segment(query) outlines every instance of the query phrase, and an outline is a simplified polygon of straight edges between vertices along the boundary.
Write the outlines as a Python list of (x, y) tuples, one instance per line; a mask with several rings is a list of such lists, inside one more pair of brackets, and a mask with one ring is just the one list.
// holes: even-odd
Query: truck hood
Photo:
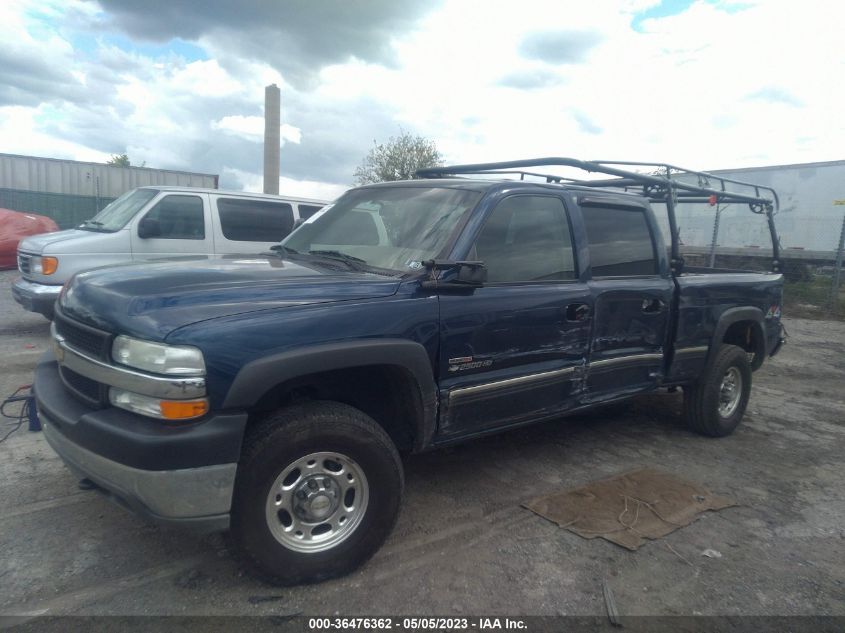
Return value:
[(73, 277), (60, 300), (61, 311), (66, 315), (101, 329), (159, 341), (177, 328), (208, 319), (276, 308), (390, 296), (397, 291), (400, 281), (396, 278), (360, 271), (337, 270), (308, 262), (294, 262), (271, 256), (246, 256), (187, 262), (167, 262), (123, 265), (84, 272)]
[(83, 238), (89, 238), (93, 235), (97, 235), (99, 233), (75, 229), (70, 229), (57, 232), (41, 234), (25, 238), (19, 244), (18, 249), (21, 251), (36, 254), (41, 254), (48, 245), (53, 246), (63, 242), (67, 242)]

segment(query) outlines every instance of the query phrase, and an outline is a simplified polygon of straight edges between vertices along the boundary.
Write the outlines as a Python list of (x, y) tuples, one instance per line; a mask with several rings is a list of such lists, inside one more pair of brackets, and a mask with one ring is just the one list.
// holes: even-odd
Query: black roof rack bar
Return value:
[[(696, 187), (694, 191), (683, 188), (673, 186), (670, 187), (675, 190), (675, 196), (679, 202), (699, 202), (699, 200), (692, 200), (693, 197), (701, 197), (705, 192), (710, 196), (715, 196), (717, 202), (726, 201), (766, 206), (774, 203), (775, 199), (763, 198), (757, 195), (744, 194), (730, 191)], [(621, 178), (606, 180), (576, 180), (572, 183), (581, 186), (600, 188), (622, 188), (626, 190), (637, 187), (643, 187), (643, 184), (632, 179)], [(653, 201), (663, 201), (666, 195), (656, 196), (644, 193)], [(706, 198), (705, 203), (710, 201)], [(778, 208), (775, 203), (774, 208)]]
[[(559, 157), (438, 167), (418, 170), (417, 177), (432, 178), (453, 175), (471, 175), (522, 174), (545, 178), (552, 182), (564, 180), (581, 185), (611, 187), (653, 185), (662, 188), (693, 192), (705, 195), (729, 194), (738, 200), (772, 207), (776, 210), (779, 204), (777, 194), (772, 188), (720, 176), (709, 173), (691, 170), (668, 164), (614, 161), (584, 161), (576, 159)], [(610, 179), (601, 181), (579, 180), (556, 175), (526, 172), (517, 167), (548, 166), (565, 166), (577, 168), (592, 173), (602, 173), (618, 176), (620, 180)], [(612, 165), (625, 165), (647, 167), (659, 167), (676, 172), (669, 176), (646, 174), (616, 168)], [(713, 180), (722, 184), (719, 189), (700, 184), (696, 185), (676, 180), (670, 176), (696, 175), (706, 181)], [(730, 183), (755, 189), (755, 195), (727, 190), (726, 183)], [(760, 189), (767, 191), (772, 197), (759, 196)]]
[(779, 199), (777, 193), (773, 188), (756, 184), (711, 173), (692, 170), (675, 165), (666, 163), (633, 162), (631, 161), (591, 161), (598, 164), (611, 165), (639, 166), (644, 167), (659, 167), (667, 170), (669, 179), (673, 175), (694, 175), (699, 177), (699, 183), (701, 186), (702, 181), (708, 182), (714, 180), (720, 183), (722, 191), (727, 191), (725, 187), (726, 183), (736, 184), (741, 186), (753, 188), (755, 192), (755, 198), (761, 198), (765, 199), (761, 194), (761, 190), (771, 195), (775, 212), (779, 207)]
[[(671, 265), (674, 272), (679, 273), (684, 265), (679, 253), (679, 240), (674, 207), (678, 202), (710, 202), (711, 198), (720, 203), (747, 203), (753, 212), (766, 215), (772, 246), (774, 271), (780, 271), (779, 240), (774, 223), (773, 215), (779, 206), (778, 196), (772, 188), (709, 173), (692, 170), (669, 164), (626, 161), (587, 161), (564, 157), (548, 157), (532, 159), (435, 167), (416, 171), (417, 178), (433, 178), (463, 175), (493, 175), (519, 173), (522, 179), (527, 175), (545, 178), (547, 183), (566, 181), (577, 186), (632, 189), (654, 202), (666, 203), (671, 237)], [(562, 166), (575, 168), (591, 173), (601, 173), (617, 177), (612, 179), (598, 180), (577, 180), (552, 174), (542, 174), (526, 171), (522, 169), (543, 166)], [(620, 167), (652, 168), (652, 173), (641, 173)], [(750, 188), (754, 192), (735, 191), (736, 187), (729, 188), (728, 184)], [(695, 177), (695, 184), (678, 180), (679, 176)], [(710, 187), (712, 181), (717, 187)]]
[[(495, 175), (505, 175), (507, 174), (520, 175), (520, 180), (524, 180), (524, 176), (532, 176), (546, 179), (547, 183), (565, 181), (575, 183), (580, 183), (578, 179), (560, 176), (520, 170), (496, 170), (488, 173)], [(416, 175), (418, 175), (423, 170), (419, 170)], [(422, 176), (427, 178), (436, 176)]]

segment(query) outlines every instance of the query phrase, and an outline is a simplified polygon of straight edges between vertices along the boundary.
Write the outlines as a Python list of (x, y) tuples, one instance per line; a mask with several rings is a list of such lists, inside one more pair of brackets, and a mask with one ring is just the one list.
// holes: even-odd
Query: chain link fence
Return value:
[(89, 219), (114, 199), (114, 198), (30, 191), (0, 188), (0, 208), (32, 213), (49, 217), (54, 220), (61, 229), (73, 228), (85, 220)]

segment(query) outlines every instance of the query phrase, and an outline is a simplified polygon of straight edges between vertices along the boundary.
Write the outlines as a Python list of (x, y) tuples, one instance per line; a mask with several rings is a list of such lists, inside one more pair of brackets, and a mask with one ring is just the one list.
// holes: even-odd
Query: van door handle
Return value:
[(663, 312), (666, 307), (666, 303), (660, 299), (644, 299), (642, 303), (642, 312), (648, 314), (653, 314)]
[(566, 320), (572, 322), (581, 322), (589, 320), (591, 317), (591, 309), (588, 303), (573, 303), (566, 306)]

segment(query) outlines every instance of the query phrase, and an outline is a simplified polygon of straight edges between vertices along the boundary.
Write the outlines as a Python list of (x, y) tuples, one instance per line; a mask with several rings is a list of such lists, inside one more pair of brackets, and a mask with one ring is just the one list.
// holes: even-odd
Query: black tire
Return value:
[[(752, 373), (746, 352), (738, 346), (730, 345), (722, 345), (697, 384), (684, 387), (684, 407), (686, 420), (691, 429), (703, 435), (713, 437), (723, 437), (731, 434), (743, 418), (749, 399), (752, 381)], [(739, 376), (741, 383), (738, 389), (738, 400), (730, 410), (720, 411), (723, 381), (729, 372), (734, 372), (733, 377)]]
[[(289, 585), (318, 582), (349, 573), (369, 559), (381, 546), (395, 525), (401, 505), (404, 482), (402, 464), (395, 446), (385, 431), (367, 415), (349, 405), (325, 401), (316, 401), (281, 409), (248, 430), (236, 479), (228, 541), (232, 550), (249, 572), (272, 584)], [(349, 479), (356, 468), (366, 483), (366, 504), (343, 540), (322, 551), (296, 551), (279, 539), (291, 539), (291, 535), (275, 537), (270, 527), (271, 487), (278, 491), (278, 480), (287, 469), (314, 453), (332, 452), (349, 459)], [(310, 492), (303, 487), (309, 478), (301, 474), (291, 489), (288, 504), (307, 503), (297, 501), (295, 495)], [(344, 514), (344, 499), (330, 515)], [(274, 525), (275, 531), (291, 529)], [(298, 522), (302, 517), (297, 514), (293, 520)], [(282, 509), (279, 521), (284, 524)]]

